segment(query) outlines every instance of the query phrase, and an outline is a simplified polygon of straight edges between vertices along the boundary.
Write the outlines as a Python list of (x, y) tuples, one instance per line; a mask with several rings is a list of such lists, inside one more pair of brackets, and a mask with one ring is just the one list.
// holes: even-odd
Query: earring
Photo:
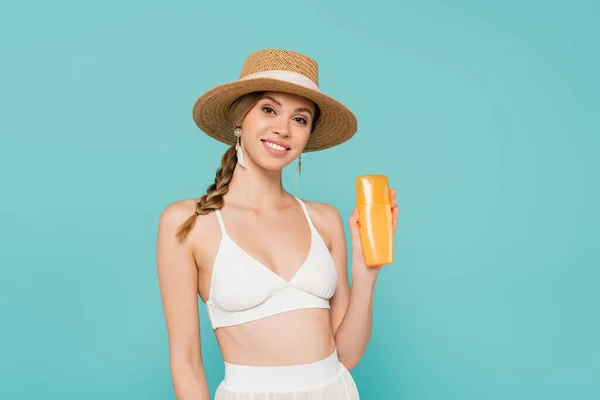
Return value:
[(301, 174), (301, 153), (298, 159), (297, 167), (295, 177), (295, 181), (294, 183), (296, 195), (298, 193), (297, 184), (299, 175)]
[(234, 135), (236, 136), (237, 140), (235, 148), (236, 148), (238, 163), (239, 164), (243, 167), (245, 167), (245, 162), (241, 145), (241, 129), (237, 126), (234, 131)]

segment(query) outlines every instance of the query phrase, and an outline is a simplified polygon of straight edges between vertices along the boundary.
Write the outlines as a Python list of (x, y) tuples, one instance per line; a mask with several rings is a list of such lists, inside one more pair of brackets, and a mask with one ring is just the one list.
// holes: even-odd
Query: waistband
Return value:
[(334, 378), (340, 371), (340, 363), (335, 349), (332, 354), (326, 358), (312, 363), (284, 366), (250, 366), (225, 363), (225, 376), (222, 384), (229, 389), (239, 391), (269, 391), (269, 392), (302, 390), (317, 386)]

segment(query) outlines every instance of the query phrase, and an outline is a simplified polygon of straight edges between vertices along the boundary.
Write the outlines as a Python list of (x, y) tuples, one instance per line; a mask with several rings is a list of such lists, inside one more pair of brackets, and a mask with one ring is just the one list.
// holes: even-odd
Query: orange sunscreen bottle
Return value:
[(371, 175), (360, 176), (356, 178), (356, 200), (359, 213), (360, 236), (364, 255), (367, 266), (377, 266), (389, 264), (393, 262), (394, 251), (393, 238), (394, 234), (392, 224), (391, 199), (389, 186), (387, 176), (383, 175), (373, 174)]

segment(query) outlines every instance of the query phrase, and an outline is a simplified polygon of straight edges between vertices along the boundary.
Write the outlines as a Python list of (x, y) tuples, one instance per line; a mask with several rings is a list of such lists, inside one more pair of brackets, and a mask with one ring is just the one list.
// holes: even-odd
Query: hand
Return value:
[[(353, 279), (376, 278), (382, 266), (367, 267), (360, 238), (359, 212), (357, 206), (349, 219), (349, 223), (351, 231), (352, 255), (352, 275)], [(390, 193), (392, 201), (391, 207), (392, 215), (392, 223), (393, 231), (395, 234), (399, 212), (395, 198), (396, 196), (396, 189), (391, 189)]]

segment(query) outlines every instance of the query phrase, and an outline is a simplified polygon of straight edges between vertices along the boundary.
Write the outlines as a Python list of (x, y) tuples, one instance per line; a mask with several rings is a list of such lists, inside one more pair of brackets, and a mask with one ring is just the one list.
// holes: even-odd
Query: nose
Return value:
[(289, 136), (290, 132), (289, 125), (289, 121), (286, 119), (280, 119), (276, 121), (272, 125), (271, 129), (273, 133), (282, 136), (286, 137)]

